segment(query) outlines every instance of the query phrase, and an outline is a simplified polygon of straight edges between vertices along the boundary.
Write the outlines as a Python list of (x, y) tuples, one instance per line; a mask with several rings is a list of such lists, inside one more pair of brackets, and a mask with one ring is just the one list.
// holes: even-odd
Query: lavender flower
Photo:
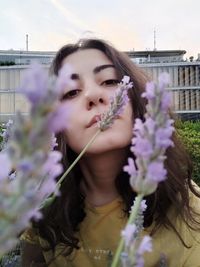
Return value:
[(134, 237), (135, 231), (136, 233), (137, 228), (135, 224), (130, 224), (126, 226), (124, 230), (122, 230), (121, 234), (125, 241), (125, 246), (127, 247), (129, 246), (131, 242), (133, 237)]
[[(23, 77), (21, 87), (19, 88), (19, 92), (23, 93), (30, 102), (33, 105), (37, 105), (38, 102), (40, 102), (44, 101), (47, 95), (47, 91), (48, 89), (47, 85), (48, 81), (48, 76), (46, 72), (44, 72), (43, 68), (41, 65), (34, 63), (31, 68), (27, 71), (25, 76)], [(43, 73), (43, 75), (40, 74)]]
[(138, 209), (134, 222), (128, 223), (125, 228), (121, 233), (122, 236), (124, 240), (124, 250), (121, 254), (121, 262), (123, 267), (131, 267), (135, 266), (142, 267), (144, 266), (144, 262), (143, 257), (144, 252), (150, 252), (152, 249), (151, 238), (148, 236), (142, 236), (143, 225), (144, 219), (143, 212), (147, 209), (146, 200), (143, 200), (138, 202), (138, 198), (136, 198), (130, 212), (131, 214), (134, 213), (135, 209)]
[(150, 252), (152, 251), (152, 247), (151, 238), (148, 236), (144, 236), (144, 237), (141, 242), (137, 251), (137, 252), (141, 257), (143, 253), (147, 251)]
[(106, 113), (102, 114), (100, 121), (98, 122), (98, 126), (101, 131), (103, 131), (110, 127), (114, 122), (114, 121), (123, 111), (126, 104), (128, 103), (129, 99), (128, 94), (128, 90), (133, 87), (132, 81), (131, 83), (130, 81), (130, 77), (126, 76), (125, 75), (120, 83), (119, 82), (118, 88), (115, 93), (113, 97), (110, 100), (110, 105), (108, 110)]
[(133, 266), (138, 267), (142, 267), (144, 266), (144, 262), (143, 255), (145, 252), (151, 252), (152, 250), (152, 245), (151, 238), (148, 236), (144, 236), (137, 249), (136, 248), (136, 253), (135, 262)]
[(142, 200), (144, 196), (152, 193), (156, 190), (158, 183), (165, 180), (167, 175), (167, 172), (164, 167), (165, 154), (166, 150), (169, 146), (173, 146), (173, 143), (170, 138), (175, 128), (172, 126), (173, 120), (170, 119), (168, 112), (170, 105), (170, 95), (165, 89), (169, 80), (168, 74), (160, 74), (158, 86), (152, 82), (147, 83), (146, 87), (146, 91), (141, 95), (149, 101), (146, 107), (145, 121), (136, 118), (133, 132), (134, 136), (132, 140), (131, 150), (136, 158), (136, 161), (129, 157), (128, 162), (124, 169), (130, 176), (130, 183), (133, 189), (138, 195), (131, 210), (129, 219), (125, 228), (122, 232), (123, 239), (120, 242), (111, 266), (112, 267), (118, 266), (118, 261), (121, 254), (121, 258), (123, 267), (143, 267), (144, 265), (143, 252), (152, 250), (151, 239), (150, 237), (146, 236), (141, 239), (141, 232), (143, 228), (143, 222), (144, 218), (143, 213), (146, 207)]
[(41, 218), (41, 214), (39, 211), (40, 204), (53, 192), (60, 194), (56, 188), (55, 178), (63, 172), (60, 162), (62, 156), (60, 152), (52, 151), (56, 144), (56, 142), (54, 134), (67, 126), (66, 120), (68, 113), (67, 107), (60, 103), (60, 96), (63, 89), (56, 88), (56, 80), (48, 78), (42, 67), (34, 65), (25, 77), (20, 90), (28, 99), (30, 103), (30, 108), (29, 115), (24, 118), (19, 111), (16, 115), (15, 122), (9, 130), (9, 138), (5, 148), (0, 154), (0, 165), (5, 167), (0, 169), (0, 208), (1, 212), (0, 217), (0, 256), (14, 246), (17, 241), (17, 236), (24, 228), (28, 226), (30, 219), (33, 217), (37, 219)]
[[(47, 75), (40, 66), (35, 65), (32, 70), (28, 71), (28, 76), (25, 76), (20, 92), (24, 93), (30, 102), (30, 113), (28, 118), (23, 117), (20, 112), (17, 113), (15, 123), (12, 128), (10, 140), (7, 147), (6, 152), (11, 162), (9, 166), (9, 160), (2, 155), (2, 162), (6, 163), (7, 167), (1, 175), (2, 179), (0, 190), (0, 207), (1, 211), (0, 224), (0, 255), (14, 246), (17, 240), (15, 236), (28, 225), (30, 218), (34, 217), (39, 220), (41, 216), (39, 208), (53, 191), (55, 195), (59, 194), (59, 187), (62, 181), (67, 174), (73, 167), (87, 148), (95, 139), (100, 130), (104, 130), (111, 126), (114, 120), (123, 110), (124, 105), (128, 102), (127, 90), (133, 85), (129, 81), (129, 77), (124, 77), (117, 94), (112, 99), (110, 109), (107, 113), (103, 115), (100, 124), (100, 129), (89, 142), (78, 157), (61, 178), (58, 184), (55, 183), (55, 177), (59, 175), (63, 170), (60, 163), (61, 153), (52, 150), (56, 145), (56, 141), (54, 137), (54, 132), (57, 132), (67, 127), (68, 110), (64, 104), (59, 104), (60, 99), (67, 85), (74, 86), (70, 79), (70, 75), (65, 68), (60, 73), (62, 77), (59, 77), (57, 81), (53, 78), (49, 80)], [(9, 173), (12, 167), (14, 170), (11, 175), (15, 177), (14, 179), (9, 179)]]
[(170, 98), (169, 93), (165, 89), (168, 83), (168, 74), (161, 74), (159, 78), (159, 82), (158, 86), (152, 82), (147, 83), (146, 90), (141, 96), (148, 99), (147, 112), (145, 115), (145, 122), (143, 122), (139, 119), (136, 119), (133, 132), (134, 136), (132, 140), (132, 145), (131, 150), (136, 157), (136, 160), (130, 159), (128, 161), (128, 165), (124, 167), (124, 171), (128, 172), (131, 177), (130, 180), (131, 185), (134, 191), (147, 195), (152, 193), (156, 190), (158, 183), (166, 179), (167, 173), (164, 168), (165, 152), (168, 147), (173, 145), (171, 138), (174, 128), (172, 125), (173, 121), (169, 117), (168, 112), (170, 105)]
[(57, 108), (57, 109), (50, 113), (48, 117), (48, 122), (47, 122), (49, 130), (49, 131), (54, 132), (59, 132), (65, 129), (67, 125), (66, 123), (68, 119), (69, 114), (69, 110), (67, 108), (67, 104), (65, 103), (60, 103)]

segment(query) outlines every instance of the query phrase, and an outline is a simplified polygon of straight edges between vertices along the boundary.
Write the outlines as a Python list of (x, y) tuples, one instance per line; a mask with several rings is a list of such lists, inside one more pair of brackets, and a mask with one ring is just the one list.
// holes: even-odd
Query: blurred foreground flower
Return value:
[[(132, 87), (132, 83), (129, 83), (129, 77), (125, 77), (119, 85), (115, 95), (111, 99), (111, 103), (107, 112), (102, 115), (98, 130), (77, 158), (60, 179), (56, 185), (55, 178), (63, 172), (60, 162), (62, 156), (60, 152), (56, 151), (52, 151), (56, 144), (54, 133), (58, 132), (67, 127), (66, 123), (69, 111), (64, 104), (59, 101), (68, 83), (73, 83), (70, 79), (70, 70), (68, 66), (61, 69), (57, 80), (48, 77), (40, 65), (35, 65), (27, 73), (19, 91), (24, 94), (30, 103), (30, 108), (29, 117), (24, 117), (19, 111), (16, 116), (14, 125), (10, 128), (10, 122), (7, 126), (7, 131), (4, 132), (4, 143), (3, 150), (0, 154), (0, 165), (5, 167), (0, 170), (0, 256), (11, 249), (15, 245), (17, 241), (16, 237), (23, 229), (27, 227), (31, 218), (41, 219), (40, 207), (51, 203), (55, 197), (59, 194), (59, 188), (63, 180), (71, 170), (95, 139), (100, 132), (105, 130), (113, 124), (115, 118), (122, 112), (124, 107), (128, 101), (128, 89)], [(53, 193), (53, 197), (47, 197)]]
[(130, 176), (130, 183), (133, 189), (138, 195), (136, 198), (129, 217), (126, 227), (122, 233), (122, 237), (113, 260), (111, 267), (117, 267), (121, 256), (121, 262), (123, 267), (144, 267), (144, 261), (142, 255), (145, 251), (151, 251), (151, 242), (150, 237), (146, 236), (142, 240), (139, 234), (141, 231), (142, 223), (141, 221), (139, 229), (137, 221), (140, 214), (142, 200), (145, 195), (152, 194), (157, 189), (158, 183), (164, 181), (167, 176), (167, 172), (164, 167), (165, 154), (168, 147), (173, 145), (171, 137), (174, 130), (173, 123), (169, 116), (170, 100), (170, 93), (165, 90), (169, 82), (169, 75), (163, 72), (159, 77), (158, 85), (152, 82), (146, 84), (146, 91), (141, 95), (149, 101), (146, 107), (145, 121), (144, 122), (140, 119), (136, 119), (133, 131), (133, 136), (131, 149), (136, 159), (130, 158), (128, 160), (128, 165), (124, 167), (124, 171), (128, 172)]
[[(29, 222), (32, 217), (39, 219), (41, 215), (38, 208), (47, 196), (56, 190), (56, 186), (55, 178), (63, 172), (60, 162), (62, 156), (60, 152), (51, 150), (55, 145), (55, 140), (54, 133), (64, 129), (66, 127), (66, 123), (68, 112), (64, 104), (59, 101), (63, 90), (56, 90), (56, 80), (52, 78), (50, 79), (44, 69), (39, 65), (34, 65), (31, 69), (27, 71), (21, 87), (19, 91), (26, 96), (30, 105), (29, 116), (23, 116), (19, 111), (16, 115), (14, 124), (8, 123), (7, 129), (3, 134), (3, 149), (0, 153), (0, 247), (0, 256), (14, 247), (17, 242), (17, 236), (24, 228), (28, 226)], [(56, 194), (60, 193), (56, 191)]]
[[(152, 246), (151, 237), (147, 235), (143, 236), (142, 235), (143, 226), (144, 218), (143, 213), (146, 209), (147, 207), (145, 201), (146, 200), (142, 200), (138, 209), (137, 215), (136, 215), (134, 223), (130, 224), (127, 224), (125, 228), (122, 232), (122, 236), (124, 240), (124, 249), (122, 253), (121, 254), (121, 259), (122, 267), (143, 267), (144, 265), (144, 261), (143, 256), (144, 252), (151, 252), (152, 250)], [(131, 211), (134, 210), (135, 201)]]

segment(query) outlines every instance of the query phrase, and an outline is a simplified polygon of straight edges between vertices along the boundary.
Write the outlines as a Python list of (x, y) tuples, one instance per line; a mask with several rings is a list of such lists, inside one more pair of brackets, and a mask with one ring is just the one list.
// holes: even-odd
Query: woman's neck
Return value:
[(86, 196), (87, 201), (95, 206), (100, 206), (106, 204), (110, 202), (119, 196), (119, 194), (115, 185), (115, 180), (117, 176), (120, 172), (123, 166), (126, 162), (127, 155), (127, 151), (123, 149), (119, 151), (119, 150), (96, 155), (88, 155), (80, 160), (80, 166), (84, 176), (84, 180), (81, 185), (82, 190)]

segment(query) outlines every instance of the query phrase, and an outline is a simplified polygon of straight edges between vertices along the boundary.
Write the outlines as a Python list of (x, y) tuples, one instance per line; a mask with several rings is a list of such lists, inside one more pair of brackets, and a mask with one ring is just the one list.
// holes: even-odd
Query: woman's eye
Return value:
[(102, 85), (106, 85), (110, 86), (115, 85), (119, 83), (119, 80), (114, 79), (110, 79), (108, 80), (107, 80), (103, 82), (102, 81)]
[(75, 98), (78, 94), (80, 90), (77, 89), (69, 91), (63, 95), (62, 100), (65, 100)]

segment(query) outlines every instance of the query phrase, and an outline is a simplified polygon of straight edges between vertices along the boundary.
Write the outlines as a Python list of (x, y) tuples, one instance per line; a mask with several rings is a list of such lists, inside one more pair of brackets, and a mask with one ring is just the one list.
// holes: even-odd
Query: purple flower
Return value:
[(172, 134), (174, 129), (172, 128), (174, 127), (169, 127), (165, 128), (160, 128), (155, 132), (155, 136), (156, 146), (161, 148), (165, 148), (165, 149), (169, 147), (169, 146), (173, 146), (173, 143), (171, 139), (170, 138)]
[(141, 95), (147, 98), (148, 102), (146, 107), (147, 111), (145, 115), (145, 121), (143, 122), (139, 119), (135, 119), (135, 125), (133, 130), (133, 134), (131, 150), (136, 158), (135, 163), (128, 159), (128, 166), (125, 166), (124, 170), (130, 174), (130, 181), (131, 185), (136, 192), (146, 195), (153, 193), (156, 189), (159, 182), (166, 179), (167, 173), (164, 168), (165, 152), (168, 147), (173, 145), (171, 138), (174, 128), (172, 125), (173, 120), (171, 120), (167, 111), (170, 105), (168, 93), (166, 92), (164, 87), (168, 84), (168, 75), (162, 74), (159, 79), (159, 85), (154, 84), (153, 82), (147, 83), (146, 88), (146, 92)]
[(55, 110), (51, 113), (49, 115), (47, 123), (48, 123), (48, 127), (49, 131), (56, 133), (57, 133), (67, 128), (67, 124), (69, 113), (69, 109), (67, 103), (60, 103)]
[(31, 209), (25, 213), (21, 216), (20, 220), (21, 226), (22, 224), (25, 228), (29, 222), (31, 218), (33, 218), (37, 220), (40, 220), (42, 217), (42, 213), (37, 209), (39, 208), (33, 208), (35, 209)]
[(121, 234), (125, 241), (125, 245), (128, 246), (130, 245), (130, 243), (134, 236), (134, 234), (137, 229), (135, 224), (129, 224), (124, 228), (126, 229), (122, 230)]
[(161, 103), (161, 109), (164, 111), (168, 111), (169, 108), (171, 104), (172, 98), (171, 92), (164, 92), (163, 97)]
[(151, 144), (150, 140), (139, 137), (132, 139), (132, 143), (133, 147), (131, 147), (131, 151), (137, 156), (146, 157), (148, 157), (152, 155), (153, 151), (152, 142)]
[(151, 252), (152, 250), (152, 239), (148, 236), (144, 236), (144, 238), (143, 238), (137, 251), (137, 253), (141, 255), (145, 252)]
[(158, 78), (158, 81), (160, 90), (164, 90), (167, 85), (169, 84), (170, 78), (169, 74), (165, 72), (164, 72), (160, 74)]
[(125, 84), (129, 84), (130, 82), (130, 77), (125, 75), (122, 79), (122, 83)]
[(156, 126), (156, 122), (150, 117), (148, 117), (145, 122), (144, 125), (144, 127), (147, 127), (147, 130), (150, 135), (152, 135), (155, 131)]
[(27, 98), (33, 105), (37, 104), (39, 102), (43, 101), (47, 93), (48, 87), (47, 88), (48, 80), (48, 76), (44, 69), (41, 65), (34, 63), (36, 64), (31, 65), (30, 69), (26, 71), (24, 77), (22, 81), (22, 84), (19, 90), (19, 92), (23, 93)]
[[(142, 214), (144, 211), (145, 211), (147, 207), (146, 200), (143, 199), (140, 204), (140, 209)], [(131, 210), (133, 210), (135, 205), (136, 199), (135, 199), (133, 204), (131, 208)]]
[(147, 167), (147, 172), (146, 177), (147, 181), (157, 182), (155, 183), (157, 183), (162, 181), (166, 179), (166, 176), (167, 172), (164, 168), (163, 162), (151, 162)]
[(144, 261), (143, 257), (139, 256), (137, 259), (137, 262), (136, 262), (134, 267), (144, 267)]
[(141, 203), (141, 211), (144, 212), (145, 211), (147, 207), (146, 200), (142, 200)]
[(102, 113), (101, 119), (98, 123), (98, 126), (101, 131), (103, 131), (110, 127), (114, 122), (115, 119), (123, 112), (125, 105), (129, 102), (128, 91), (133, 86), (131, 82), (129, 82), (130, 78), (128, 76), (124, 76), (121, 82), (120, 84), (119, 82), (118, 88), (115, 93), (113, 97), (110, 98), (110, 105), (108, 109), (108, 111), (103, 114)]
[(60, 153), (52, 150), (56, 144), (52, 136), (53, 132), (59, 131), (67, 126), (67, 117), (68, 111), (64, 103), (60, 103), (60, 92), (55, 90), (55, 79), (49, 78), (41, 66), (35, 65), (26, 75), (21, 88), (21, 92), (27, 97), (31, 104), (31, 108), (27, 117), (22, 116), (21, 112), (17, 112), (14, 123), (11, 128), (9, 123), (9, 132), (3, 137), (9, 137), (3, 152), (0, 153), (0, 200), (1, 218), (2, 224), (0, 224), (0, 257), (15, 245), (18, 235), (24, 228), (28, 226), (29, 220), (33, 217), (39, 219), (41, 216), (39, 209), (46, 198), (53, 192), (58, 195), (59, 188), (57, 188), (55, 178), (63, 172), (62, 164), (60, 163), (61, 157)]
[(136, 260), (135, 267), (143, 267), (144, 265), (144, 261), (143, 256), (144, 252), (151, 252), (152, 250), (152, 245), (151, 238), (148, 236), (144, 236), (144, 237), (141, 242), (137, 250), (136, 255)]
[(46, 175), (47, 172), (50, 176), (51, 177), (55, 178), (62, 173), (63, 169), (61, 164), (59, 163), (62, 157), (62, 154), (58, 151), (51, 151), (49, 154), (48, 158), (43, 166), (43, 170)]
[[(133, 134), (131, 150), (134, 155), (134, 159), (128, 158), (128, 165), (124, 167), (124, 171), (128, 172), (130, 176), (130, 183), (134, 191), (139, 194), (136, 198), (133, 206), (131, 210), (131, 214), (126, 227), (122, 233), (125, 243), (125, 250), (128, 261), (128, 265), (139, 267), (143, 267), (144, 265), (143, 253), (152, 250), (151, 238), (149, 236), (145, 236), (140, 243), (140, 238), (144, 220), (143, 213), (147, 206), (142, 202), (142, 198), (146, 195), (152, 194), (156, 190), (158, 183), (165, 180), (167, 175), (167, 172), (164, 167), (165, 153), (167, 148), (173, 145), (173, 143), (170, 139), (173, 131), (172, 123), (167, 112), (170, 104), (168, 95), (165, 91), (165, 87), (168, 81), (167, 75), (162, 75), (159, 79), (159, 84), (158, 86), (152, 82), (146, 84), (146, 91), (141, 95), (149, 101), (146, 107), (145, 121), (138, 119), (135, 120), (135, 125), (133, 130)], [(135, 231), (134, 224), (137, 228)]]
[(142, 120), (137, 118), (135, 119), (134, 128), (134, 132), (139, 132), (139, 133), (143, 132), (144, 128), (144, 125), (142, 121), (140, 121)]
[(8, 156), (5, 152), (0, 152), (0, 167), (1, 165), (0, 170), (0, 182), (2, 179), (6, 179), (11, 171), (11, 166), (12, 168), (11, 162)]
[(132, 158), (128, 158), (128, 165), (124, 166), (123, 170), (129, 174), (131, 176), (136, 176), (137, 174), (137, 169), (136, 171), (134, 160)]
[(10, 174), (9, 177), (9, 178), (11, 181), (15, 179), (16, 177), (16, 172), (14, 172)]
[(29, 172), (33, 171), (35, 166), (34, 165), (31, 161), (30, 159), (24, 158), (26, 159), (22, 159), (19, 164), (18, 167), (19, 170), (23, 172)]
[[(44, 200), (45, 199), (52, 193), (56, 194), (54, 195), (58, 195), (60, 194), (56, 187), (56, 183), (55, 179), (51, 179), (53, 178), (49, 176), (41, 185), (37, 193), (40, 198)], [(59, 170), (57, 172), (57, 169), (55, 173), (49, 174), (52, 175), (54, 178), (56, 174), (57, 177), (57, 174), (61, 172), (61, 167), (59, 168), (58, 166)], [(52, 169), (53, 172), (56, 170), (54, 169)]]
[(146, 91), (144, 93), (143, 92), (141, 96), (147, 98), (149, 100), (156, 98), (155, 97), (155, 86), (154, 82), (147, 82), (146, 87)]

